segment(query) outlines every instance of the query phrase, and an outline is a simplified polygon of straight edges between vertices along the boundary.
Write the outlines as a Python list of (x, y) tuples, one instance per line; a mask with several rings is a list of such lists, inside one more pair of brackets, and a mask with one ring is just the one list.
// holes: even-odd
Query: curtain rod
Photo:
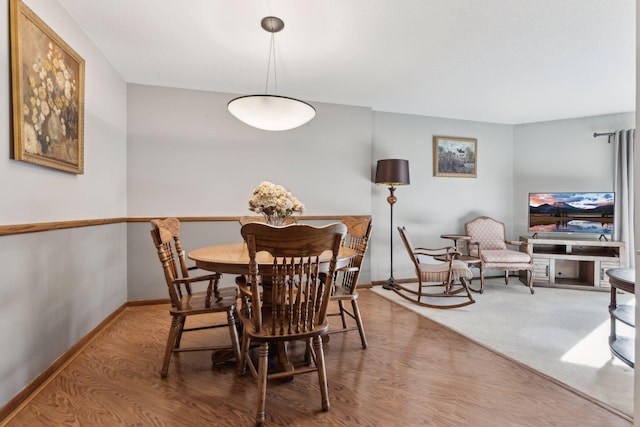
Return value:
[(604, 136), (611, 136), (615, 134), (615, 132), (605, 132), (603, 133), (594, 133), (593, 135), (594, 139), (595, 137)]

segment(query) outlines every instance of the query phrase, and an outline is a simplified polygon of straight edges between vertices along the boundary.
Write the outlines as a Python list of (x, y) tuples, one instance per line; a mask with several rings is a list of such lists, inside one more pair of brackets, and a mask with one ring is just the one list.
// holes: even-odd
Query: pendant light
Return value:
[(227, 106), (229, 112), (241, 121), (255, 128), (272, 131), (289, 130), (300, 126), (308, 122), (315, 117), (316, 111), (314, 107), (303, 101), (283, 96), (267, 94), (272, 57), (273, 57), (274, 85), (277, 93), (277, 81), (275, 53), (275, 33), (281, 31), (284, 27), (284, 22), (277, 17), (269, 16), (262, 19), (261, 24), (263, 29), (271, 34), (271, 42), (269, 54), (269, 62), (267, 72), (267, 79), (264, 95), (250, 95), (237, 97), (229, 102)]

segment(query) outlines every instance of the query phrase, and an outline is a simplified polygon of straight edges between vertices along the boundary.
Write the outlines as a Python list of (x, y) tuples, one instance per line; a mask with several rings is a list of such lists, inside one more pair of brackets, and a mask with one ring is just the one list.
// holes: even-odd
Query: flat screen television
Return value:
[(584, 233), (597, 235), (603, 237), (612, 236), (614, 224), (614, 192), (576, 192), (572, 193), (529, 193), (529, 232), (536, 233)]

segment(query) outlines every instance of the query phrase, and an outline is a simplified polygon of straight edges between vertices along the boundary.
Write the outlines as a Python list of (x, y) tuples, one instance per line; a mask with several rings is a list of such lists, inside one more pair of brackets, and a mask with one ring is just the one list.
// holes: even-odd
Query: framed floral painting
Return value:
[(19, 160), (78, 174), (84, 173), (84, 148), (83, 143), (84, 121), (84, 60), (20, 0), (10, 0), (10, 34), (11, 38), (13, 141), (12, 158)]
[(464, 138), (441, 136), (433, 136), (433, 160), (434, 176), (443, 177), (460, 177), (477, 178), (477, 139)]

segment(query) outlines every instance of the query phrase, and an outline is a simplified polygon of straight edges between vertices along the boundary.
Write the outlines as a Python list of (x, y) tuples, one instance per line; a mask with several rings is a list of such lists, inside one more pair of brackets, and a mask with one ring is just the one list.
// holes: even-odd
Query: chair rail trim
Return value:
[[(148, 222), (152, 219), (170, 216), (140, 217), (124, 217), (93, 219), (62, 221), (18, 224), (4, 225), (0, 225), (0, 236), (13, 235), (48, 231), (55, 230), (122, 223)], [(241, 216), (192, 216), (190, 217), (176, 217), (182, 222), (238, 222)], [(319, 215), (315, 216), (304, 216), (298, 217), (302, 220), (340, 220), (345, 216), (361, 217), (370, 215)]]

